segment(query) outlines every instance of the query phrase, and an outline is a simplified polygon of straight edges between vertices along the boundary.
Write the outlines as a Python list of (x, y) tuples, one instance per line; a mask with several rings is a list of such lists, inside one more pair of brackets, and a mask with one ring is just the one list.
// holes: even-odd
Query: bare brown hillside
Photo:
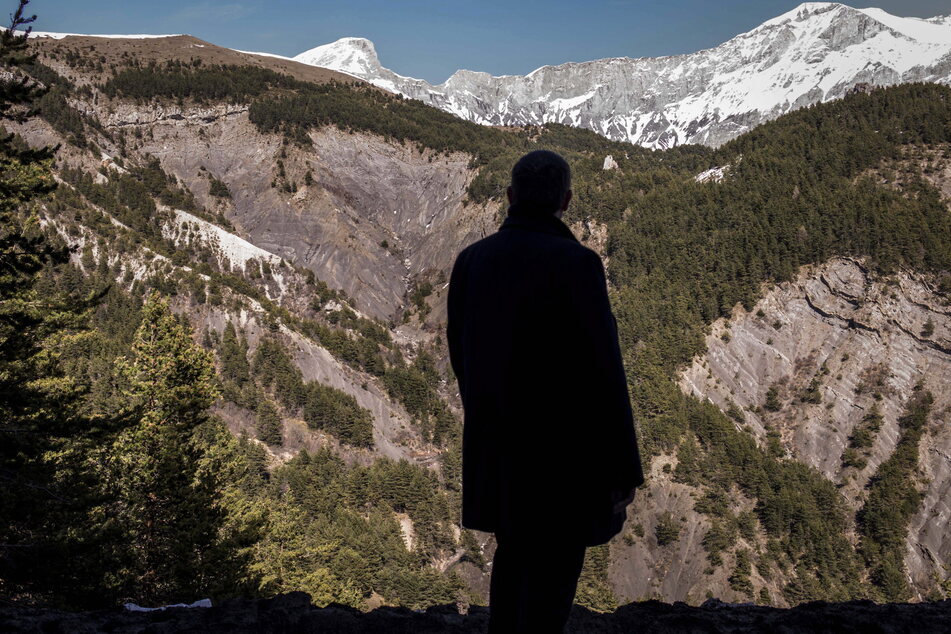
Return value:
[[(41, 57), (59, 72), (80, 84), (101, 81), (108, 77), (113, 67), (124, 67), (134, 58), (147, 65), (151, 61), (159, 63), (171, 60), (190, 62), (197, 60), (209, 65), (249, 65), (281, 72), (300, 80), (320, 83), (334, 81), (366, 83), (364, 81), (346, 74), (277, 57), (241, 52), (212, 44), (189, 35), (177, 35), (168, 37), (135, 39), (131, 38), (109, 38), (86, 36), (67, 36), (61, 39), (38, 37), (31, 40)], [(73, 65), (67, 64), (67, 59), (75, 61)]]

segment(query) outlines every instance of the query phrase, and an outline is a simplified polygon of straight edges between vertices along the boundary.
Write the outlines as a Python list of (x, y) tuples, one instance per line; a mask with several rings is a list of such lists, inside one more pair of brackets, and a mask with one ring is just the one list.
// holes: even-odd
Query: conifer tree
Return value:
[(221, 490), (211, 478), (197, 479), (206, 449), (198, 431), (209, 420), (208, 409), (217, 395), (210, 353), (193, 342), (190, 330), (173, 316), (166, 301), (154, 292), (143, 305), (143, 318), (133, 343), (131, 357), (119, 359), (119, 373), (123, 380), (126, 404), (123, 414), (129, 425), (118, 435), (108, 455), (110, 512), (123, 531), (117, 548), (119, 577), (117, 592), (144, 602), (162, 602), (192, 598), (215, 584), (213, 567), (222, 512), (218, 505)]
[(233, 324), (229, 321), (224, 330), (219, 354), (222, 366), (222, 376), (235, 382), (240, 389), (250, 378), (250, 365), (247, 358), (248, 350), (247, 342), (243, 337), (239, 337)]
[[(59, 356), (82, 336), (83, 316), (81, 303), (59, 294), (39, 294), (37, 284), (46, 273), (67, 261), (69, 250), (51, 240), (42, 229), (36, 209), (36, 200), (56, 187), (51, 175), (52, 149), (29, 149), (20, 139), (0, 129), (0, 596), (46, 596), (43, 580), (55, 562), (62, 534), (79, 495), (66, 489), (77, 482), (64, 476), (64, 447), (79, 426), (76, 404), (81, 388), (60, 370)], [(27, 35), (36, 16), (23, 15), (29, 0), (20, 0), (8, 30), (0, 31), (0, 120), (22, 120), (44, 90), (21, 72), (34, 58), (27, 51)]]
[(257, 412), (257, 425), (258, 439), (269, 445), (279, 445), (283, 443), (283, 431), (281, 418), (279, 413), (273, 403), (267, 399), (263, 399), (260, 403)]

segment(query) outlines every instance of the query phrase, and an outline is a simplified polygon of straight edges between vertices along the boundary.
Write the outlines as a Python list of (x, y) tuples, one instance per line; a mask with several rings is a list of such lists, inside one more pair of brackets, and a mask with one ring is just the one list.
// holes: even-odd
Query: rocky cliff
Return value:
[[(208, 205), (217, 204), (209, 194), (208, 174), (220, 179), (234, 192), (226, 213), (241, 235), (264, 250), (317, 272), (320, 279), (334, 288), (343, 289), (367, 315), (383, 320), (398, 319), (416, 277), (451, 267), (454, 248), (490, 231), (496, 210), (464, 203), (466, 188), (473, 175), (467, 156), (437, 156), (432, 152), (392, 144), (376, 137), (326, 128), (312, 132), (313, 152), (284, 144), (279, 136), (261, 134), (248, 120), (247, 107), (143, 107), (122, 104), (103, 120), (105, 128), (150, 132), (136, 150), (159, 158), (164, 170), (174, 175)], [(298, 188), (291, 197), (273, 185), (279, 177), (278, 159), (285, 166), (281, 184), (292, 181)]]
[[(776, 434), (788, 455), (811, 466), (836, 483), (854, 510), (861, 508), (869, 481), (883, 461), (893, 453), (900, 434), (898, 419), (917, 385), (934, 394), (933, 414), (919, 449), (920, 474), (906, 486), (922, 488), (924, 498), (908, 529), (905, 559), (913, 585), (923, 594), (947, 574), (946, 567), (951, 560), (951, 540), (944, 529), (950, 514), (948, 493), (951, 488), (951, 378), (951, 306), (947, 292), (940, 293), (936, 280), (905, 271), (881, 278), (858, 259), (838, 258), (806, 270), (794, 281), (770, 288), (750, 311), (736, 309), (730, 319), (716, 322), (706, 340), (708, 353), (696, 359), (681, 375), (681, 389), (711, 401), (734, 418), (737, 427), (755, 436), (765, 446), (769, 433)], [(850, 440), (875, 408), (884, 419), (860, 460), (848, 460)]]

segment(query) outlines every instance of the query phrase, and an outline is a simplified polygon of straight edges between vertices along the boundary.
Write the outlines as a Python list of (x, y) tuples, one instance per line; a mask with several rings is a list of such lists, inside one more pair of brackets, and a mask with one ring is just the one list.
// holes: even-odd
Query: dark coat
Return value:
[(451, 362), (459, 384), (465, 417), (463, 437), (463, 526), (484, 531), (546, 529), (591, 545), (603, 543), (619, 532), (626, 514), (612, 511), (612, 492), (628, 491), (644, 482), (615, 322), (610, 306), (603, 266), (598, 254), (580, 244), (565, 224), (553, 216), (538, 218), (509, 215), (498, 232), (467, 247), (456, 258), (449, 285), (447, 334)]

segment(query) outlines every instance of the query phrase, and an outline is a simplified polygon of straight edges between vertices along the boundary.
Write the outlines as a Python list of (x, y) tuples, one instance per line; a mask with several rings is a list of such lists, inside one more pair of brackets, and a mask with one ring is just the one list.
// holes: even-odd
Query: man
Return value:
[(464, 409), (462, 522), (465, 527), (495, 533), (497, 542), (490, 589), (490, 632), (561, 632), (567, 622), (587, 546), (603, 544), (620, 531), (628, 504), (643, 479), (625, 376), (602, 263), (595, 252), (581, 245), (560, 218), (572, 199), (569, 165), (554, 152), (534, 151), (521, 158), (512, 169), (508, 215), (498, 232), (469, 246), (459, 253), (449, 282), (447, 334), (451, 363), (459, 384)]

